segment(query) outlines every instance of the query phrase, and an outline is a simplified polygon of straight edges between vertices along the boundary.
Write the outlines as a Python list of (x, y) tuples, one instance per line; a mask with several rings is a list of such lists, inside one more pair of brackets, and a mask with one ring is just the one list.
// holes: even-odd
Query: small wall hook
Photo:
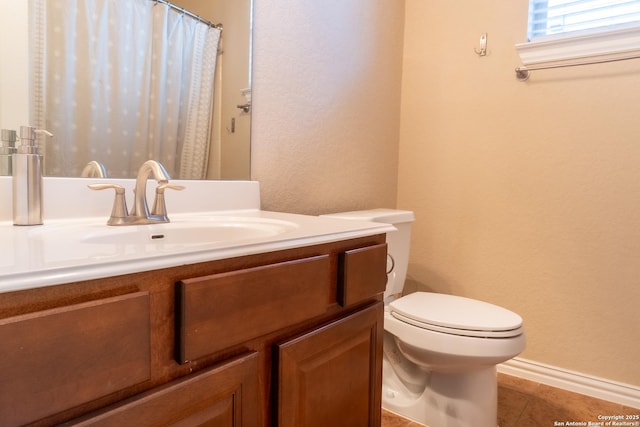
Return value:
[(483, 33), (480, 38), (480, 49), (474, 48), (475, 53), (479, 56), (486, 56), (487, 52), (487, 33)]

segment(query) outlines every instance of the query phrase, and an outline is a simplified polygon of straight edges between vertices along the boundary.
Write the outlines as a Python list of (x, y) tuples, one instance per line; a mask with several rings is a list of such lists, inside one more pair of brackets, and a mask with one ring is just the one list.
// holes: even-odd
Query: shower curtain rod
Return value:
[(640, 59), (640, 54), (635, 54), (633, 55), (625, 56), (621, 57), (597, 60), (589, 60), (565, 64), (547, 65), (533, 66), (529, 67), (525, 66), (517, 67), (515, 69), (516, 76), (518, 80), (524, 81), (529, 78), (530, 71), (542, 70), (568, 67), (588, 65), (605, 63), (622, 61), (634, 59)]
[(222, 23), (215, 24), (187, 10), (171, 3), (165, 0), (151, 0), (156, 3), (160, 3), (165, 5), (172, 9), (177, 11), (210, 27), (217, 28), (221, 30), (223, 29)]

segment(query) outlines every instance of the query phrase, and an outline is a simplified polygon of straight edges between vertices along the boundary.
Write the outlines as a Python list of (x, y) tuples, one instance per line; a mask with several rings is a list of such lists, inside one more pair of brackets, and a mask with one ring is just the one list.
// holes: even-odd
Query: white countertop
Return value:
[[(170, 224), (107, 226), (106, 222), (110, 214), (114, 196), (112, 191), (93, 191), (87, 188), (87, 184), (108, 182), (119, 184), (125, 188), (129, 206), (132, 206), (134, 179), (102, 179), (44, 178), (44, 224), (35, 226), (14, 226), (11, 216), (12, 194), (11, 177), (0, 177), (0, 294), (12, 291), (100, 278), (286, 249), (368, 236), (395, 230), (392, 225), (381, 223), (261, 211), (259, 183), (254, 181), (190, 181), (172, 180), (172, 183), (185, 186), (185, 190), (165, 195)], [(190, 233), (199, 242), (185, 244), (175, 230), (192, 227), (194, 222), (202, 225)], [(256, 233), (238, 236), (234, 228), (236, 219), (241, 229), (243, 224), (257, 223)], [(151, 179), (147, 186), (147, 200), (152, 204), (156, 185)], [(235, 237), (230, 240), (219, 236), (218, 232)], [(209, 224), (217, 229), (210, 233)], [(208, 234), (202, 239), (199, 233)]]
[(77, 241), (70, 230), (76, 231), (85, 227), (93, 233), (118, 233), (125, 228), (134, 227), (148, 229), (149, 233), (162, 231), (164, 224), (119, 227), (107, 226), (102, 218), (90, 218), (50, 221), (40, 226), (15, 226), (10, 222), (0, 222), (0, 293), (4, 292), (106, 277), (214, 260), (305, 246), (379, 234), (394, 230), (392, 226), (386, 224), (252, 210), (205, 212), (173, 215), (170, 227), (209, 217), (252, 218), (286, 222), (295, 226), (275, 235), (224, 241), (212, 241), (194, 245), (166, 245), (161, 242), (129, 243), (125, 237), (121, 241), (95, 244)]

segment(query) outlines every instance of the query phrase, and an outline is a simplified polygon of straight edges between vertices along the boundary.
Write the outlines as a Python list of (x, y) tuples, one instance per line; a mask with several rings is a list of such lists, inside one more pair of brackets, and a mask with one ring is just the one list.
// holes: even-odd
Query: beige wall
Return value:
[[(426, 289), (483, 299), (510, 308), (523, 316), (528, 334), (528, 347), (522, 357), (559, 367), (640, 386), (638, 359), (640, 352), (640, 146), (640, 61), (536, 72), (526, 84), (515, 80), (513, 69), (520, 63), (513, 45), (524, 40), (528, 0), (467, 2), (462, 9), (457, 2), (407, 0), (400, 152), (398, 206), (416, 211), (409, 272), (412, 289)], [(489, 55), (481, 59), (472, 52), (483, 32), (488, 32)]]
[(403, 20), (404, 14), (403, 2), (359, 0), (255, 0), (254, 59), (252, 143), (252, 178), (261, 182), (263, 209), (312, 214), (384, 206), (395, 207), (397, 188), (397, 168)]

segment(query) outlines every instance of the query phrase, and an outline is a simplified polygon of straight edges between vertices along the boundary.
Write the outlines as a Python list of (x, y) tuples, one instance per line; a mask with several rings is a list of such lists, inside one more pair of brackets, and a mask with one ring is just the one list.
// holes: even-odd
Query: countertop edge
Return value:
[(121, 260), (107, 263), (93, 264), (33, 272), (25, 272), (0, 278), (0, 294), (63, 284), (155, 270), (224, 259), (290, 249), (377, 235), (396, 230), (389, 224), (376, 223), (370, 228), (317, 235), (299, 238), (288, 239), (222, 248), (199, 250), (187, 250), (183, 252), (173, 253), (130, 260)]

